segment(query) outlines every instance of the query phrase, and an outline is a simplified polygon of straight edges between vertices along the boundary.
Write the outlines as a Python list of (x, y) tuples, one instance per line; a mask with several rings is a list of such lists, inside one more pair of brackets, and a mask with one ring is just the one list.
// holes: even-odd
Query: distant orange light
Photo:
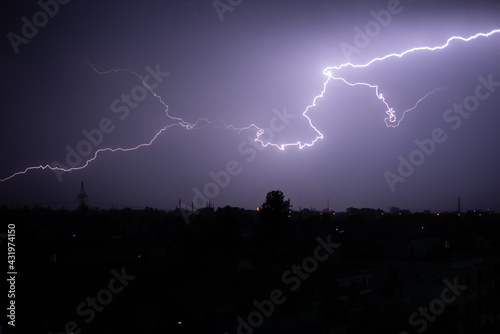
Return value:
[(259, 209), (261, 208), (257, 207), (257, 211), (261, 210)]

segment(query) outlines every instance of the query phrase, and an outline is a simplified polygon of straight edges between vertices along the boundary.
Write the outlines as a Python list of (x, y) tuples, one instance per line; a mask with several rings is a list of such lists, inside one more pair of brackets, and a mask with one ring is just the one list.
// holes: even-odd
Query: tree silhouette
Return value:
[(284, 236), (289, 233), (288, 218), (291, 206), (290, 199), (285, 200), (283, 192), (278, 190), (274, 190), (267, 193), (265, 201), (260, 208), (259, 213), (263, 226), (263, 231), (266, 236), (272, 238), (280, 236)]
[(270, 218), (275, 221), (284, 221), (287, 219), (291, 205), (290, 204), (290, 199), (284, 200), (284, 193), (278, 190), (274, 190), (267, 193), (265, 202), (261, 205), (260, 212), (263, 218)]

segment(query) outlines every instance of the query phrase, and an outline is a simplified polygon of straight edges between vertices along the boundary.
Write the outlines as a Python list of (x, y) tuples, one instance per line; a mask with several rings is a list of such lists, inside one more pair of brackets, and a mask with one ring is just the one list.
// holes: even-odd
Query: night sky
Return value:
[[(92, 205), (104, 208), (112, 204), (173, 210), (180, 198), (185, 206), (210, 200), (218, 207), (228, 205), (252, 209), (262, 204), (268, 191), (281, 189), (297, 211), (301, 207), (325, 209), (329, 197), (330, 209), (342, 211), (351, 206), (387, 209), (394, 206), (414, 211), (429, 210), (433, 212), (457, 210), (457, 198), (461, 196), (462, 210), (500, 210), (500, 65), (500, 33), (468, 42), (454, 41), (446, 50), (412, 53), (400, 59), (390, 58), (363, 69), (344, 68), (335, 74), (351, 82), (367, 82), (378, 86), (398, 118), (428, 92), (441, 88), (405, 115), (398, 128), (386, 127), (386, 108), (370, 87), (351, 87), (338, 80), (330, 80), (323, 98), (307, 113), (312, 123), (325, 136), (309, 148), (288, 147), (283, 151), (255, 143), (256, 127), (241, 131), (225, 130), (221, 121), (189, 130), (167, 117), (162, 101), (145, 90), (139, 77), (126, 71), (105, 72), (112, 69), (128, 69), (148, 78), (154, 92), (168, 107), (168, 114), (193, 124), (200, 118), (219, 119), (239, 129), (253, 124), (268, 131), (262, 141), (311, 143), (318, 135), (301, 114), (323, 88), (325, 68), (346, 63), (364, 64), (374, 58), (420, 46), (439, 46), (454, 34), (466, 37), (500, 28), (500, 4), (496, 1), (362, 1), (235, 1), (70, 1), (57, 7), (49, 0), (46, 6), (51, 15), (39, 14), (43, 6), (35, 1), (7, 1), (1, 14), (2, 50), (0, 55), (2, 84), (0, 95), (0, 179), (34, 165), (68, 165), (67, 154), (93, 134), (90, 154), (82, 143), (79, 150), (89, 155), (71, 158), (76, 167), (85, 163), (99, 148), (130, 148), (150, 141), (159, 130), (171, 124), (150, 146), (127, 152), (102, 152), (84, 169), (66, 173), (38, 169), (0, 183), (0, 204), (11, 206), (37, 205), (73, 208), (80, 184), (83, 180)], [(36, 33), (28, 27), (22, 31), (36, 19), (40, 25)], [(128, 104), (121, 96), (129, 96)]]

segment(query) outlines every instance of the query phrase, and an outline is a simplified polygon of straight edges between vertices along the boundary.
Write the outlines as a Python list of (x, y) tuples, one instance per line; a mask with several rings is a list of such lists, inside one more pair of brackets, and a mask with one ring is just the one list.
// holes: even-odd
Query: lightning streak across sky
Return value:
[(379, 86), (363, 82), (351, 83), (341, 77), (335, 77), (332, 72), (340, 70), (345, 67), (358, 68), (365, 68), (376, 62), (382, 61), (393, 57), (401, 58), (408, 54), (419, 51), (431, 51), (442, 50), (449, 46), (452, 41), (457, 40), (465, 42), (468, 42), (479, 37), (489, 37), (494, 34), (500, 33), (500, 28), (486, 33), (478, 33), (467, 38), (458, 36), (454, 36), (448, 39), (443, 45), (432, 47), (425, 46), (423, 47), (417, 47), (410, 49), (398, 54), (396, 53), (389, 54), (382, 57), (375, 58), (364, 64), (358, 65), (350, 63), (346, 63), (338, 66), (326, 68), (323, 72), (327, 76), (336, 80), (340, 80), (350, 86), (359, 86), (357, 85), (366, 86), (375, 89), (376, 97), (383, 102), (387, 109), (386, 114), (390, 115), (385, 120), (387, 127), (397, 127), (400, 123), (406, 113), (416, 108), (418, 104), (428, 96), (443, 88), (438, 88), (433, 91), (428, 93), (423, 97), (417, 101), (413, 107), (404, 111), (399, 121), (396, 121), (395, 111), (386, 101), (383, 95), (379, 91)]
[(242, 131), (252, 129), (256, 131), (255, 141), (260, 143), (264, 147), (272, 146), (282, 150), (290, 146), (296, 146), (301, 149), (305, 147), (311, 147), (319, 140), (324, 138), (323, 134), (314, 126), (312, 121), (307, 115), (308, 111), (316, 105), (317, 100), (322, 98), (326, 92), (327, 86), (331, 79), (338, 80), (352, 87), (357, 86), (364, 86), (375, 90), (376, 97), (385, 105), (388, 117), (384, 119), (387, 127), (398, 127), (406, 113), (415, 109), (424, 99), (444, 88), (439, 88), (429, 92), (421, 98), (417, 100), (413, 107), (403, 111), (401, 117), (397, 119), (395, 111), (386, 100), (382, 93), (379, 93), (379, 86), (365, 82), (356, 82), (352, 83), (341, 77), (335, 76), (335, 72), (348, 67), (355, 69), (368, 67), (373, 63), (396, 57), (401, 58), (410, 53), (421, 51), (435, 51), (444, 49), (449, 46), (451, 42), (456, 40), (466, 42), (473, 40), (480, 37), (489, 37), (494, 34), (500, 33), (500, 28), (486, 33), (479, 33), (469, 37), (454, 36), (448, 39), (443, 45), (432, 47), (425, 46), (412, 48), (401, 53), (394, 53), (386, 55), (382, 57), (375, 58), (364, 64), (358, 64), (346, 63), (336, 66), (327, 68), (322, 72), (328, 77), (324, 83), (321, 93), (314, 98), (311, 105), (307, 106), (305, 110), (302, 114), (307, 120), (310, 126), (317, 134), (316, 138), (310, 142), (303, 143), (300, 141), (282, 144), (278, 144), (269, 142), (265, 143), (261, 138), (264, 133), (263, 129), (254, 124), (244, 127), (239, 128), (218, 119), (210, 121), (206, 118), (199, 119), (194, 123), (190, 123), (179, 117), (170, 115), (168, 111), (168, 106), (159, 95), (154, 92), (141, 75), (129, 69), (113, 69), (106, 71), (99, 71), (89, 62), (88, 63), (96, 73), (103, 75), (115, 72), (127, 72), (139, 78), (144, 86), (165, 108), (165, 113), (168, 118), (175, 122), (165, 126), (156, 133), (149, 142), (144, 143), (128, 148), (104, 148), (96, 150), (93, 156), (80, 166), (68, 168), (43, 165), (28, 167), (22, 171), (17, 172), (0, 180), (2, 182), (9, 180), (19, 175), (24, 174), (31, 170), (43, 170), (48, 169), (59, 172), (67, 172), (79, 170), (86, 168), (102, 152), (126, 152), (136, 150), (143, 147), (152, 145), (159, 135), (171, 127), (176, 126), (181, 126), (188, 130), (199, 129), (208, 126), (224, 129), (228, 129), (238, 133)]

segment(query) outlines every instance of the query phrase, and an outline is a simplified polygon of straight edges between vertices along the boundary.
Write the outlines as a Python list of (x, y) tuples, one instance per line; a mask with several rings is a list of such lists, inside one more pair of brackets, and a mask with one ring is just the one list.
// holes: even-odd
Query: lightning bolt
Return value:
[[(238, 128), (219, 119), (214, 120), (210, 121), (206, 118), (201, 118), (194, 123), (190, 123), (182, 119), (182, 118), (170, 115), (168, 111), (169, 109), (168, 105), (164, 102), (160, 95), (156, 94), (152, 88), (147, 84), (143, 76), (136, 72), (129, 69), (112, 69), (105, 71), (99, 71), (90, 61), (86, 60), (88, 64), (97, 74), (104, 75), (112, 73), (126, 72), (131, 74), (139, 78), (145, 88), (163, 105), (166, 116), (177, 123), (163, 128), (154, 136), (153, 141), (155, 140), (158, 135), (169, 127), (173, 125), (178, 125), (183, 127), (187, 130), (199, 129), (208, 126), (233, 130), (238, 133), (244, 130), (247, 130), (253, 128), (259, 128), (252, 124), (249, 126), (241, 128)], [(148, 146), (153, 142), (150, 142)]]
[(395, 57), (400, 58), (408, 54), (419, 51), (431, 51), (442, 50), (449, 46), (452, 41), (457, 40), (467, 42), (475, 39), (479, 37), (487, 37), (500, 32), (500, 28), (486, 33), (478, 33), (470, 37), (452, 36), (443, 44), (439, 46), (431, 47), (425, 46), (412, 48), (400, 53), (394, 53), (386, 55), (382, 57), (375, 58), (364, 64), (358, 64), (346, 63), (336, 66), (328, 67), (322, 71), (328, 77), (323, 85), (323, 89), (320, 94), (315, 97), (312, 104), (306, 107), (302, 115), (307, 119), (311, 128), (317, 133), (317, 137), (310, 143), (302, 143), (298, 141), (294, 143), (281, 144), (281, 145), (270, 143), (265, 144), (259, 137), (264, 133), (257, 132), (257, 137), (255, 140), (265, 147), (272, 146), (282, 150), (289, 146), (296, 146), (301, 149), (305, 147), (311, 147), (319, 140), (324, 138), (323, 134), (313, 125), (311, 120), (307, 115), (308, 111), (316, 105), (317, 100), (322, 98), (326, 92), (327, 86), (331, 79), (338, 80), (352, 87), (357, 86), (365, 86), (374, 89), (376, 96), (387, 108), (386, 113), (388, 117), (384, 119), (387, 127), (397, 127), (407, 113), (415, 109), (423, 101), (431, 95), (441, 90), (445, 89), (445, 87), (438, 88), (431, 91), (426, 94), (421, 98), (417, 100), (413, 107), (403, 111), (402, 115), (398, 121), (394, 109), (388, 103), (383, 95), (378, 91), (380, 86), (364, 82), (351, 83), (342, 77), (333, 76), (335, 72), (348, 67), (355, 69), (369, 67), (371, 64)]
[(238, 128), (219, 119), (211, 121), (206, 118), (199, 119), (194, 123), (190, 123), (179, 117), (170, 115), (168, 111), (168, 105), (162, 100), (161, 96), (155, 93), (140, 74), (129, 69), (113, 69), (105, 71), (100, 71), (92, 64), (87, 60), (90, 67), (97, 73), (103, 75), (111, 73), (126, 72), (131, 74), (139, 78), (144, 86), (164, 107), (166, 116), (175, 123), (167, 125), (160, 129), (152, 138), (149, 142), (144, 143), (128, 148), (104, 148), (96, 150), (93, 156), (87, 160), (83, 165), (76, 167), (66, 168), (43, 165), (28, 167), (22, 171), (17, 172), (0, 180), (1, 183), (32, 170), (42, 170), (49, 169), (53, 171), (68, 172), (84, 169), (103, 152), (127, 152), (136, 150), (140, 148), (152, 145), (155, 140), (165, 131), (169, 128), (175, 126), (181, 126), (187, 130), (200, 129), (207, 126), (231, 130), (238, 133), (245, 130), (256, 130), (256, 136), (255, 141), (260, 143), (263, 147), (267, 147), (271, 146), (283, 150), (287, 147), (291, 147), (295, 146), (301, 149), (312, 146), (319, 140), (325, 137), (314, 125), (308, 114), (311, 108), (316, 107), (316, 102), (324, 96), (328, 85), (331, 80), (338, 80), (351, 87), (360, 86), (364, 86), (373, 89), (378, 100), (380, 100), (386, 108), (385, 113), (389, 116), (384, 119), (387, 127), (397, 127), (407, 113), (417, 108), (419, 104), (431, 95), (445, 88), (438, 88), (425, 94), (422, 98), (418, 99), (412, 107), (403, 111), (401, 117), (397, 119), (395, 111), (386, 100), (382, 93), (379, 92), (379, 86), (365, 82), (350, 82), (342, 77), (333, 75), (338, 71), (347, 68), (357, 69), (369, 67), (372, 63), (383, 61), (392, 58), (401, 58), (410, 53), (422, 51), (435, 51), (444, 49), (450, 45), (450, 43), (456, 40), (466, 42), (473, 40), (480, 37), (489, 37), (500, 32), (499, 28), (486, 33), (478, 33), (472, 36), (467, 37), (455, 36), (451, 37), (443, 44), (438, 46), (432, 47), (425, 46), (412, 48), (400, 53), (394, 53), (386, 55), (382, 57), (375, 58), (364, 64), (358, 64), (346, 63), (336, 66), (326, 68), (323, 72), (327, 77), (323, 85), (322, 91), (313, 100), (311, 104), (307, 106), (302, 116), (306, 118), (311, 128), (316, 132), (317, 136), (310, 142), (303, 143), (300, 141), (282, 144), (278, 144), (269, 142), (265, 143), (261, 138), (264, 133), (263, 129), (254, 124)]
[(239, 128), (225, 122), (225, 121), (218, 119), (210, 121), (206, 118), (200, 118), (194, 123), (190, 123), (182, 119), (182, 118), (170, 115), (168, 111), (168, 106), (162, 99), (160, 95), (156, 94), (152, 88), (147, 84), (143, 76), (136, 72), (129, 69), (112, 69), (105, 71), (99, 71), (90, 61), (86, 60), (88, 64), (97, 74), (104, 75), (112, 73), (127, 72), (139, 78), (146, 89), (162, 104), (165, 109), (165, 113), (168, 118), (176, 122), (165, 126), (158, 131), (149, 142), (144, 143), (128, 148), (104, 148), (96, 150), (93, 156), (85, 161), (83, 165), (76, 167), (66, 168), (53, 166), (47, 165), (49, 164), (28, 167), (22, 171), (17, 172), (7, 177), (0, 180), (2, 182), (9, 180), (15, 177), (26, 173), (32, 170), (43, 170), (47, 169), (60, 172), (68, 172), (80, 170), (85, 168), (98, 157), (99, 154), (105, 152), (127, 152), (136, 150), (140, 148), (150, 146), (158, 137), (158, 136), (169, 128), (175, 126), (182, 126), (187, 130), (200, 129), (208, 126), (223, 129), (231, 130), (237, 133), (246, 130), (255, 129), (259, 135), (263, 134), (265, 131), (254, 124), (250, 124), (249, 126)]
[[(386, 55), (382, 57), (375, 58), (364, 64), (359, 64), (345, 63), (338, 66), (330, 67), (326, 68), (322, 73), (328, 76), (328, 80), (332, 78), (336, 80), (339, 80), (352, 87), (360, 85), (361, 86), (366, 86), (375, 90), (376, 97), (387, 107), (386, 113), (388, 117), (384, 119), (387, 127), (397, 127), (400, 123), (406, 113), (416, 108), (421, 101), (425, 100), (430, 95), (444, 88), (438, 88), (428, 93), (423, 97), (419, 99), (413, 107), (404, 111), (401, 118), (397, 121), (395, 114), (395, 110), (389, 105), (383, 95), (384, 94), (379, 93), (379, 86), (363, 82), (351, 83), (341, 77), (335, 77), (333, 73), (347, 67), (356, 69), (359, 68), (365, 68), (376, 62), (384, 61), (390, 58), (401, 58), (410, 53), (421, 51), (431, 51), (442, 50), (449, 46), (451, 42), (457, 40), (465, 42), (468, 42), (480, 37), (489, 37), (494, 34), (500, 33), (500, 29), (496, 29), (486, 33), (478, 33), (472, 36), (465, 38), (466, 37), (456, 36), (450, 37), (445, 43), (439, 46), (431, 47), (426, 46), (409, 49), (401, 53), (394, 53)], [(323, 95), (324, 91), (320, 94)]]

